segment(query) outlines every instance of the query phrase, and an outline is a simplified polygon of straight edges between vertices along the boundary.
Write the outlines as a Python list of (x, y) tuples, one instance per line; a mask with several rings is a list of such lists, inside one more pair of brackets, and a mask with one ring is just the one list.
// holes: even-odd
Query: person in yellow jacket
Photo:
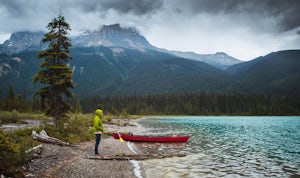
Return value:
[(100, 155), (98, 149), (98, 147), (100, 143), (101, 139), (101, 135), (103, 132), (102, 120), (103, 116), (103, 111), (101, 109), (97, 109), (95, 112), (96, 116), (95, 115), (93, 123), (94, 127), (94, 131), (96, 140), (95, 147), (95, 155)]

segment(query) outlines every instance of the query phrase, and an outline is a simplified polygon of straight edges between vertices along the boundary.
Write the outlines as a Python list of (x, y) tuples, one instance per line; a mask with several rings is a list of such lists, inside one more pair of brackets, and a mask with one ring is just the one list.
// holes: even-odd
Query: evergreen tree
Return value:
[(82, 111), (80, 103), (80, 99), (77, 99), (76, 104), (76, 108), (75, 112), (77, 113), (81, 113)]
[(2, 100), (1, 93), (2, 95), (1, 91), (1, 87), (0, 90), (0, 112), (3, 108), (2, 104)]
[(33, 81), (34, 83), (39, 82), (43, 87), (37, 92), (34, 94), (40, 96), (41, 102), (45, 104), (46, 108), (46, 115), (54, 118), (57, 124), (59, 120), (66, 117), (66, 113), (72, 110), (72, 105), (65, 100), (72, 97), (73, 93), (69, 89), (74, 88), (74, 84), (72, 80), (72, 71), (67, 65), (71, 59), (70, 54), (69, 48), (71, 47), (71, 43), (67, 36), (70, 30), (71, 30), (69, 24), (65, 20), (64, 16), (60, 13), (58, 17), (53, 19), (47, 26), (49, 32), (45, 34), (41, 42), (47, 44), (48, 48), (38, 53), (37, 57), (44, 60), (40, 64), (41, 71), (36, 74)]
[(13, 100), (15, 100), (16, 96), (13, 88), (12, 85), (10, 85), (8, 91), (9, 95), (8, 93), (8, 99)]
[(18, 109), (19, 111), (24, 112), (28, 111), (28, 103), (26, 101), (26, 93), (24, 90), (21, 95), (20, 93), (19, 109), (18, 107)]
[(17, 106), (16, 95), (15, 93), (12, 85), (10, 85), (8, 91), (8, 97), (6, 99), (6, 108), (9, 112), (10, 111), (14, 109), (18, 109), (16, 108)]

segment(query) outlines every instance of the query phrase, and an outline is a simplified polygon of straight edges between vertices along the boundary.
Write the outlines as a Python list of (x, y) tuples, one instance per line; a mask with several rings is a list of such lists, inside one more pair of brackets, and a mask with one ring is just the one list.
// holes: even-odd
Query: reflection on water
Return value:
[(146, 177), (289, 177), (300, 176), (300, 117), (172, 117), (170, 118), (141, 120), (140, 122), (146, 129), (144, 134), (166, 134), (191, 135), (188, 144), (155, 144), (139, 143), (135, 146), (144, 153), (154, 153), (158, 152), (163, 153), (173, 153), (183, 152), (188, 153), (188, 156), (180, 158), (169, 158), (161, 160), (151, 160), (143, 161), (145, 173)]

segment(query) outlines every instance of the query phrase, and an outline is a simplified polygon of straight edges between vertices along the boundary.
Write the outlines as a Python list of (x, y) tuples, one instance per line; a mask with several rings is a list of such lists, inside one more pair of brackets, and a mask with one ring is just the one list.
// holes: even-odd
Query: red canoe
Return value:
[[(189, 136), (177, 136), (163, 137), (159, 137), (141, 136), (137, 135), (123, 134), (120, 133), (120, 135), (123, 140), (135, 142), (187, 142), (189, 138)], [(112, 134), (115, 139), (119, 139), (119, 134), (117, 133), (112, 133)]]

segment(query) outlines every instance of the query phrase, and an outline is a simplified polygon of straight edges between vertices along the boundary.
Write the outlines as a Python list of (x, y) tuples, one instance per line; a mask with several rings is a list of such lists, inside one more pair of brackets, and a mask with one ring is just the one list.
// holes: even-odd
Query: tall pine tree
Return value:
[(66, 117), (68, 112), (72, 110), (71, 104), (67, 102), (67, 99), (72, 97), (73, 93), (69, 89), (74, 88), (74, 84), (72, 80), (72, 70), (67, 66), (71, 58), (69, 48), (71, 47), (71, 43), (67, 36), (70, 30), (70, 26), (65, 20), (64, 16), (60, 13), (58, 17), (53, 19), (47, 26), (49, 32), (45, 34), (41, 42), (47, 44), (48, 48), (38, 53), (37, 56), (38, 58), (43, 60), (40, 64), (41, 71), (36, 74), (33, 81), (35, 83), (40, 83), (42, 87), (35, 95), (39, 96), (42, 102), (46, 107), (46, 115), (55, 119), (56, 123), (60, 120)]

